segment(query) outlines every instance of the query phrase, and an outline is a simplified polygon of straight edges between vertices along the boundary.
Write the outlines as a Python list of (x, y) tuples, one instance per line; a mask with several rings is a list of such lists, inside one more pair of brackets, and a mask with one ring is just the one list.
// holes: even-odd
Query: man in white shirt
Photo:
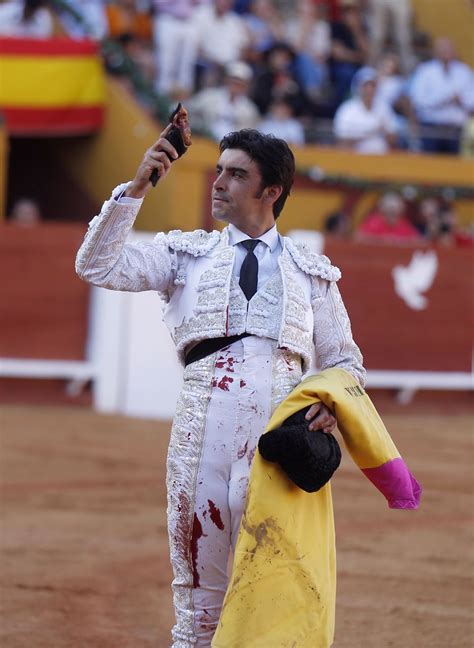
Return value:
[(385, 154), (395, 143), (395, 136), (397, 129), (396, 117), (389, 105), (384, 102), (375, 100), (376, 92), (377, 74), (374, 69), (366, 67), (358, 71), (355, 76), (352, 85), (354, 97), (344, 102), (337, 110), (334, 119), (334, 133), (341, 147), (348, 147), (360, 153), (369, 154)]
[(52, 16), (49, 9), (46, 7), (47, 3), (43, 0), (10, 0), (0, 5), (0, 36), (44, 39), (52, 37), (54, 26)]
[(154, 21), (154, 38), (158, 71), (156, 84), (158, 91), (168, 94), (174, 90), (189, 93), (193, 92), (195, 68), (198, 50), (198, 32), (193, 17), (193, 13), (201, 0), (154, 0), (155, 16)]
[(249, 65), (241, 61), (237, 61), (227, 65), (225, 69), (225, 77), (223, 86), (205, 88), (191, 98), (188, 104), (190, 117), (194, 128), (198, 128), (209, 133), (219, 142), (227, 132), (244, 128), (254, 128), (259, 120), (259, 110), (249, 96), (250, 85), (252, 81), (253, 73)]
[(425, 63), (420, 64), (416, 70), (410, 88), (410, 95), (416, 111), (418, 120), (422, 129), (422, 147), (425, 152), (438, 153), (458, 153), (461, 131), (470, 114), (474, 109), (474, 77), (473, 72), (469, 66), (456, 59), (455, 49), (451, 40), (443, 37), (435, 40), (434, 51), (435, 55), (433, 59)]
[[(133, 291), (157, 290), (167, 302), (164, 318), (186, 370), (173, 424), (167, 462), (168, 522), (176, 624), (173, 629), (173, 648), (209, 648), (216, 629), (227, 585), (227, 564), (230, 552), (235, 546), (246, 496), (250, 467), (260, 437), (274, 409), (292, 390), (313, 365), (319, 369), (336, 366), (348, 370), (363, 384), (365, 375), (359, 350), (353, 340), (349, 320), (337, 287), (340, 272), (325, 257), (312, 254), (278, 233), (275, 221), (282, 210), (293, 183), (296, 162), (285, 141), (248, 129), (228, 134), (221, 142), (212, 194), (212, 216), (229, 224), (221, 231), (172, 232), (157, 235), (153, 243), (127, 244), (126, 239), (150, 185), (149, 177), (154, 170), (164, 179), (178, 153), (162, 134), (145, 155), (133, 181), (118, 188), (93, 220), (76, 260), (79, 277), (105, 288)], [(329, 409), (313, 404), (307, 416), (309, 429), (332, 430), (336, 422)]]
[(211, 65), (224, 66), (241, 58), (242, 51), (250, 44), (250, 33), (242, 17), (231, 11), (233, 4), (232, 0), (214, 0), (209, 4), (200, 7), (193, 13), (193, 23), (197, 30), (198, 35), (199, 55), (201, 59)]

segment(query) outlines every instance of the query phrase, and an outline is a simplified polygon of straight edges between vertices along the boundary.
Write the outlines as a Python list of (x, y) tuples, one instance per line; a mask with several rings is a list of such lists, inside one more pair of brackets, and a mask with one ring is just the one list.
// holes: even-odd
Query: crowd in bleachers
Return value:
[[(158, 93), (174, 100), (186, 99), (195, 127), (215, 138), (234, 128), (256, 127), (283, 137), (295, 145), (318, 142), (378, 154), (396, 148), (438, 153), (472, 153), (474, 98), (473, 72), (468, 65), (457, 59), (453, 43), (448, 37), (433, 40), (415, 28), (410, 0), (199, 0), (0, 0), (0, 33), (44, 37), (63, 31), (73, 37), (109, 38), (119, 44)], [(106, 61), (113, 73), (115, 58)]]
[[(473, 71), (457, 58), (453, 43), (447, 36), (433, 41), (414, 29), (410, 0), (197, 0), (9, 0), (0, 2), (0, 35), (48, 38), (62, 33), (73, 38), (90, 37), (118, 44), (158, 95), (174, 100), (186, 100), (194, 130), (218, 140), (228, 131), (252, 126), (281, 137), (294, 146), (317, 142), (348, 148), (365, 153), (383, 153), (395, 148), (440, 153), (457, 153), (462, 145), (464, 154), (474, 156), (474, 100)], [(392, 191), (385, 193), (355, 233), (350, 215), (342, 212), (328, 215), (325, 229), (329, 235), (343, 237), (355, 235), (359, 240), (413, 240), (459, 245), (472, 244), (472, 233), (459, 232), (453, 201), (429, 197), (413, 198)], [(112, 74), (124, 70), (115, 63), (116, 49), (105, 61)]]

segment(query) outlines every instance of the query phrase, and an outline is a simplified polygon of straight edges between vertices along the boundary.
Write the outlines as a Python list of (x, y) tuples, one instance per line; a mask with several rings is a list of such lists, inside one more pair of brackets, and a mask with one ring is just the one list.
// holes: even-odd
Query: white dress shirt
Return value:
[(375, 101), (369, 110), (358, 96), (346, 101), (337, 109), (334, 119), (334, 133), (338, 139), (349, 140), (354, 140), (353, 149), (360, 153), (373, 154), (383, 154), (389, 149), (386, 137), (386, 133), (395, 133), (397, 129), (395, 114), (389, 106)]
[[(275, 225), (257, 239), (261, 242), (256, 245), (254, 252), (259, 264), (257, 290), (261, 288), (278, 268), (278, 259), (283, 249), (279, 234)], [(238, 243), (251, 238), (246, 234), (242, 232), (232, 224), (228, 224), (229, 244), (235, 247), (235, 259), (233, 271), (238, 282), (240, 278), (240, 270), (243, 262), (247, 254), (246, 248)]]
[(435, 59), (420, 65), (416, 71), (410, 87), (410, 95), (420, 121), (435, 124), (457, 126), (462, 126), (470, 113), (474, 108), (474, 76), (470, 67), (459, 61), (451, 61), (446, 68), (439, 60)]

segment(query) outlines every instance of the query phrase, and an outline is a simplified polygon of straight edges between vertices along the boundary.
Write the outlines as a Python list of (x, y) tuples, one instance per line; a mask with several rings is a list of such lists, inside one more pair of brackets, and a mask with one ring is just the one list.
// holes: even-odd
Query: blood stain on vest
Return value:
[(221, 380), (218, 382), (217, 387), (224, 391), (229, 391), (228, 383), (232, 383), (234, 379), (232, 377), (228, 376), (223, 376)]
[(198, 518), (196, 513), (194, 513), (193, 527), (192, 531), (191, 544), (191, 554), (193, 570), (193, 587), (196, 588), (200, 587), (200, 578), (199, 573), (197, 568), (198, 546), (198, 540), (202, 537), (204, 537), (208, 534), (204, 534), (201, 523)]
[(249, 466), (250, 466), (254, 457), (256, 451), (256, 447), (255, 447), (251, 449), (247, 456)]
[(242, 379), (240, 381), (240, 388), (242, 388), (246, 386), (246, 382)]
[(209, 509), (210, 515), (212, 522), (216, 525), (218, 529), (223, 530), (225, 529), (221, 516), (220, 509), (216, 507), (215, 503), (208, 498)]
[(240, 448), (239, 449), (237, 453), (237, 458), (239, 459), (243, 458), (247, 451), (248, 447), (248, 440), (247, 440), (244, 446)]

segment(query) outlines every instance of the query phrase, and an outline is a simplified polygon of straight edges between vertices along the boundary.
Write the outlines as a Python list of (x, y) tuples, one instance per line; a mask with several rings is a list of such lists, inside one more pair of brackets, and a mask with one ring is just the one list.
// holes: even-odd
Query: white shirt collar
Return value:
[[(275, 225), (262, 235), (257, 238), (269, 247), (271, 252), (275, 250), (279, 241), (279, 236), (275, 223)], [(241, 242), (250, 238), (247, 234), (244, 233), (232, 224), (228, 224), (228, 229), (229, 241), (230, 245), (234, 246)]]

